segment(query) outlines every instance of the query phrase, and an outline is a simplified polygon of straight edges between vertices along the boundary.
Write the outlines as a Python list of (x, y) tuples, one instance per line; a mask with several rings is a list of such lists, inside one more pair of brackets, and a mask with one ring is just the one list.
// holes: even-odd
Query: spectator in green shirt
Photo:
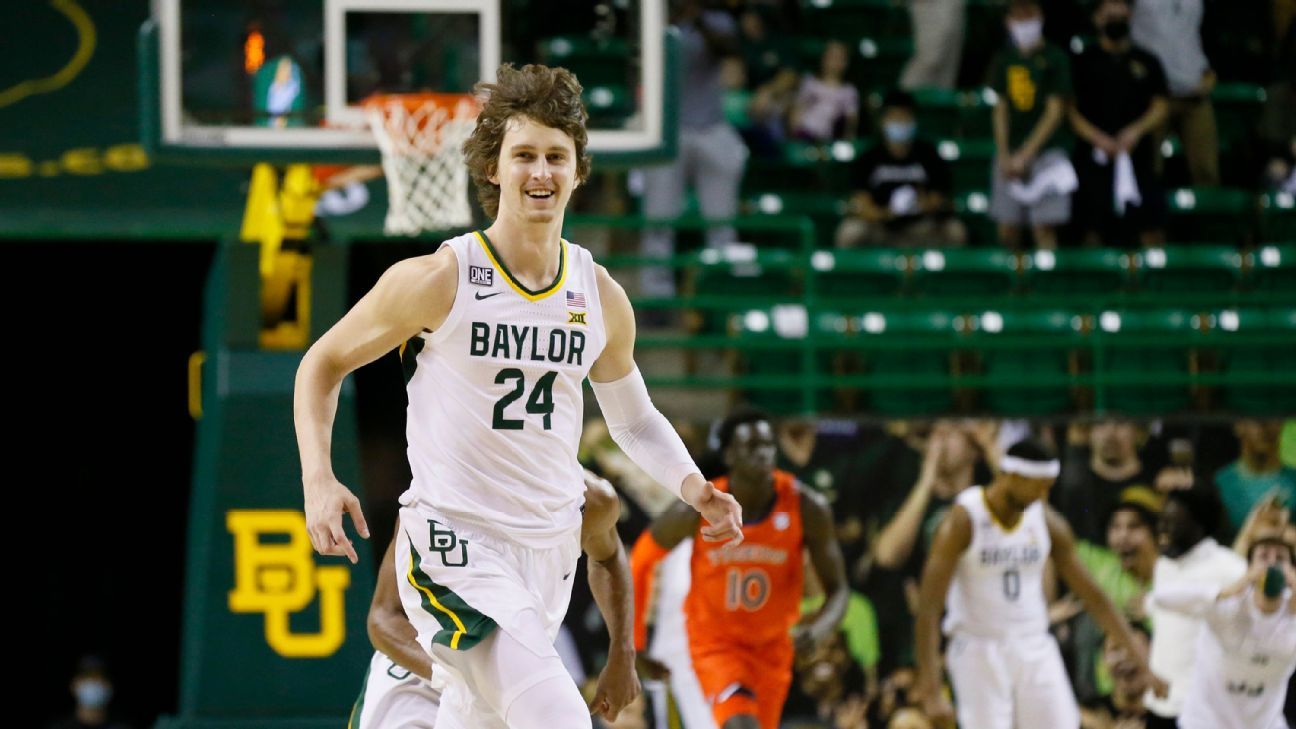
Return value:
[(1224, 506), (1229, 542), (1242, 526), (1251, 510), (1271, 491), (1276, 491), (1280, 499), (1290, 508), (1296, 505), (1296, 469), (1283, 464), (1280, 458), (1279, 442), (1283, 425), (1281, 420), (1242, 419), (1235, 422), (1234, 431), (1239, 441), (1240, 453), (1239, 459), (1215, 473), (1215, 487)]
[[(1118, 503), (1110, 510), (1106, 523), (1106, 545), (1080, 541), (1077, 545), (1077, 555), (1112, 602), (1134, 622), (1143, 621), (1142, 599), (1150, 585), (1158, 554), (1155, 525), (1164, 497), (1148, 486), (1132, 486), (1121, 490)], [(1104, 636), (1100, 628), (1079, 606), (1073, 598), (1067, 598), (1050, 608), (1056, 617), (1069, 619), (1068, 666), (1081, 705), (1092, 705), (1112, 693), (1112, 678), (1100, 661)]]
[(1044, 16), (1038, 0), (1012, 0), (1005, 19), (1011, 44), (999, 52), (991, 66), (990, 84), (999, 97), (992, 115), (996, 153), (992, 181), (991, 217), (998, 223), (1000, 242), (1014, 248), (1020, 247), (1022, 230), (1029, 226), (1038, 248), (1056, 249), (1056, 229), (1071, 220), (1070, 192), (1076, 187), (1075, 172), (1069, 159), (1063, 123), (1071, 89), (1071, 73), (1067, 53), (1043, 39)]

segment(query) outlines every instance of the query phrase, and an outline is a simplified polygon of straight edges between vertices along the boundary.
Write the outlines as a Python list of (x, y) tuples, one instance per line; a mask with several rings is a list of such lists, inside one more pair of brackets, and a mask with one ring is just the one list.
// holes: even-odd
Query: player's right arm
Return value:
[(331, 436), (341, 384), (348, 374), (396, 348), (419, 332), (435, 330), (442, 325), (453, 304), (457, 285), (457, 265), (453, 250), (446, 246), (434, 254), (401, 261), (387, 270), (372, 289), (304, 354), (297, 373), (294, 392), (294, 419), (301, 461), (306, 521), (312, 545), (320, 555), (346, 555), (354, 564), (359, 560), (343, 528), (342, 513), (349, 512), (358, 532), (367, 539), (368, 531), (358, 498), (334, 476), (331, 460)]
[(367, 620), (368, 635), (373, 646), (397, 664), (426, 680), (431, 678), (431, 658), (417, 643), (417, 631), (407, 617), (400, 599), (394, 565), (394, 551), (401, 532), (398, 528), (386, 552), (378, 572), (378, 577)]
[(940, 622), (947, 594), (962, 554), (971, 545), (972, 525), (970, 517), (964, 508), (956, 504), (949, 511), (936, 531), (922, 575), (918, 612), (915, 620), (917, 672), (916, 688), (927, 714), (938, 727), (954, 725), (954, 713), (942, 690), (942, 662), (940, 650)]
[(634, 622), (633, 637), (640, 665), (649, 678), (663, 679), (666, 673), (662, 665), (644, 655), (647, 645), (647, 619), (648, 607), (653, 591), (653, 584), (656, 566), (677, 546), (696, 531), (699, 525), (700, 514), (687, 504), (677, 502), (664, 512), (640, 535), (631, 552), (631, 572), (634, 589)]

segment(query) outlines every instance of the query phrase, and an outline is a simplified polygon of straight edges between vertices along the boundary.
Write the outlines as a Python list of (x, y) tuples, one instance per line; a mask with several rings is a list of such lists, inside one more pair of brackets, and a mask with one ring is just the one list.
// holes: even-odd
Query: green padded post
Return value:
[[(300, 471), (292, 416), (293, 381), (302, 352), (271, 352), (255, 349), (259, 324), (257, 247), (228, 240), (217, 251), (206, 288), (203, 341), (207, 356), (202, 375), (202, 418), (198, 421), (188, 536), (179, 715), (162, 719), (157, 726), (181, 729), (324, 729), (344, 726), (372, 652), (364, 626), (374, 578), (369, 543), (351, 534), (361, 561), (353, 566), (346, 559), (316, 557), (305, 532)], [(316, 247), (312, 283), (314, 333), (332, 323), (345, 307), (346, 268), (344, 250)], [(336, 476), (361, 496), (353, 387), (349, 381), (342, 386), (333, 436), (333, 463)]]

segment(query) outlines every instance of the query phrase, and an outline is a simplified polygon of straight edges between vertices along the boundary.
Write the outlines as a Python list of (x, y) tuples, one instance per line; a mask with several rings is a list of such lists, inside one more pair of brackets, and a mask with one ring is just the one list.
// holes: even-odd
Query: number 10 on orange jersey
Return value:
[(726, 608), (730, 611), (744, 610), (752, 613), (759, 610), (768, 602), (770, 588), (770, 580), (766, 570), (759, 568), (751, 568), (733, 567), (728, 570), (726, 577)]

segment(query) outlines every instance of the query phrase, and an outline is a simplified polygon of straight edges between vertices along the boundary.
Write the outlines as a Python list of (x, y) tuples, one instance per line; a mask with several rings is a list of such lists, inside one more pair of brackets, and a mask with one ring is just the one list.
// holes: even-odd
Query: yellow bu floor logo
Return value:
[[(287, 510), (232, 510), (227, 513), (226, 524), (234, 539), (234, 589), (229, 592), (229, 609), (237, 613), (264, 612), (266, 641), (278, 655), (292, 658), (329, 656), (337, 651), (345, 639), (344, 593), (350, 582), (350, 569), (345, 566), (316, 566), (303, 512)], [(314, 634), (293, 633), (289, 624), (290, 615), (305, 609), (318, 595), (320, 608), (320, 630)], [(281, 541), (266, 543), (263, 538), (277, 536)]]

